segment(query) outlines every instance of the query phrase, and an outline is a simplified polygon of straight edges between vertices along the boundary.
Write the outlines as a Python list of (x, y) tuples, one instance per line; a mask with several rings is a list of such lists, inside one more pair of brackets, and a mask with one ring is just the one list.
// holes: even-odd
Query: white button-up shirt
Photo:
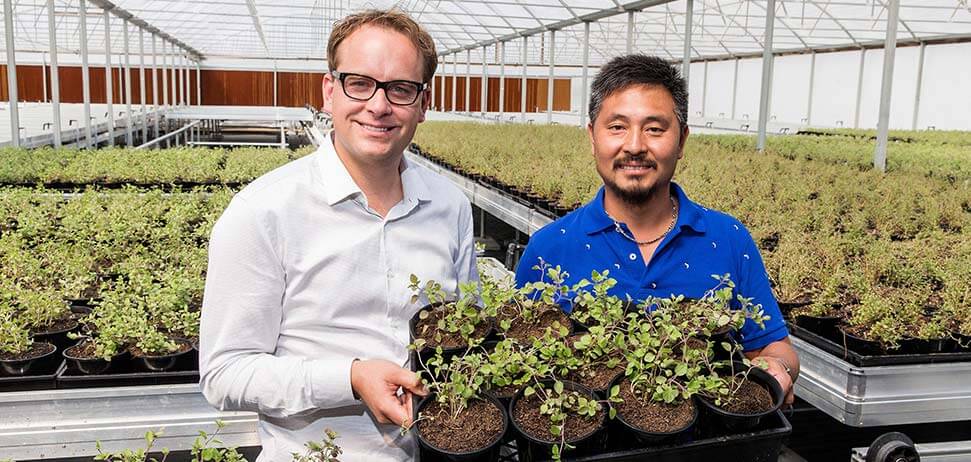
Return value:
[(357, 359), (385, 359), (407, 367), (408, 321), (423, 302), (410, 304), (409, 275), (440, 282), (447, 293), (455, 293), (460, 282), (477, 280), (471, 208), (467, 198), (451, 183), (431, 171), (405, 160), (401, 176), (404, 197), (383, 218), (368, 207), (365, 197), (348, 173), (330, 142), (313, 153), (262, 176), (238, 193), (215, 225), (209, 246), (209, 264), (202, 312), (200, 366), (201, 388), (208, 401), (218, 409), (257, 411), (261, 417), (258, 428), (263, 450), (257, 462), (290, 462), (292, 452), (304, 453), (304, 442), (322, 439), (325, 427), (339, 432), (338, 444), (345, 450), (341, 460), (399, 460), (412, 458), (416, 451), (412, 436), (400, 436), (398, 426), (377, 424), (362, 403), (353, 397), (350, 381), (351, 362)]

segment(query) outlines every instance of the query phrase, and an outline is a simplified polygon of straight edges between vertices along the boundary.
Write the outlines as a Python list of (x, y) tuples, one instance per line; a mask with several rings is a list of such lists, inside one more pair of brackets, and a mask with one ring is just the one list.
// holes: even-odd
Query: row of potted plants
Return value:
[(189, 353), (198, 334), (198, 321), (207, 264), (206, 247), (211, 227), (232, 196), (230, 189), (208, 193), (164, 193), (157, 191), (87, 192), (66, 196), (42, 190), (7, 189), (0, 192), (0, 255), (0, 304), (4, 335), (0, 336), (0, 364), (12, 364), (6, 374), (29, 374), (27, 359), (42, 359), (44, 354), (66, 357), (73, 370), (88, 374), (103, 372), (109, 365), (108, 360), (133, 363), (144, 370), (161, 370), (173, 367), (177, 358), (168, 355)]
[[(968, 131), (950, 130), (889, 130), (888, 134), (890, 141), (916, 143), (952, 144), (956, 145), (971, 146), (971, 135)], [(841, 136), (867, 139), (869, 140), (876, 139), (877, 131), (873, 129), (829, 128), (814, 128), (799, 131), (799, 134), (803, 134), (823, 136)]]
[(182, 147), (154, 150), (140, 150), (121, 148), (108, 148), (89, 150), (44, 147), (34, 149), (0, 148), (0, 184), (30, 185), (41, 184), (68, 186), (91, 184), (109, 185), (130, 183), (145, 185), (180, 183), (205, 184), (235, 184), (247, 182), (289, 161), (313, 152), (313, 146), (308, 146), (295, 151), (284, 149), (260, 148), (213, 149), (201, 147)]
[[(853, 168), (853, 163), (839, 151), (847, 144), (864, 145), (864, 140), (834, 140), (809, 137), (771, 137), (767, 156), (754, 151), (750, 136), (695, 136), (690, 137), (675, 179), (696, 202), (733, 214), (746, 224), (758, 244), (777, 296), (784, 306), (809, 305), (816, 312), (825, 311), (866, 340), (878, 341), (881, 352), (897, 352), (900, 342), (910, 338), (929, 340), (944, 338), (949, 351), (960, 351), (963, 337), (971, 334), (971, 255), (964, 234), (971, 226), (971, 181), (956, 181), (921, 170), (900, 169), (886, 174)], [(526, 190), (562, 205), (587, 201), (602, 184), (593, 166), (585, 132), (574, 127), (491, 126), (457, 123), (425, 123), (416, 137), (422, 152), (467, 175), (493, 178), (492, 183), (512, 185), (510, 190)], [(508, 139), (523, 140), (524, 146), (505, 144)], [(795, 154), (793, 146), (801, 146), (804, 152)], [(916, 156), (914, 162), (927, 162)]]
[[(419, 443), (426, 451), (455, 460), (497, 460), (499, 446), (504, 440), (515, 439), (520, 460), (558, 460), (568, 452), (578, 456), (602, 453), (609, 448), (633, 449), (672, 443), (692, 434), (699, 419), (708, 419), (725, 434), (751, 429), (782, 405), (782, 391), (775, 379), (740, 354), (740, 347), (733, 341), (732, 332), (749, 319), (761, 324), (765, 318), (760, 307), (736, 293), (728, 274), (713, 280), (713, 288), (699, 301), (680, 297), (648, 299), (635, 304), (607, 294), (615, 282), (607, 272), (595, 273), (571, 287), (563, 286), (564, 273), (541, 263), (535, 269), (546, 272), (544, 280), (516, 289), (511, 282), (483, 277), (480, 291), (473, 285), (464, 286), (458, 300), (448, 300), (434, 280), (423, 284), (413, 275), (411, 288), (429, 304), (415, 315), (412, 325), (414, 367), (431, 394), (418, 405), (415, 426)], [(566, 297), (575, 307), (567, 316), (556, 302)]]
[[(222, 420), (215, 420), (216, 430), (210, 433), (200, 429), (189, 451), (190, 462), (247, 462), (246, 458), (234, 447), (227, 447), (219, 438), (219, 433), (227, 426)], [(98, 454), (92, 459), (97, 461), (120, 462), (165, 462), (170, 454), (169, 448), (156, 448), (157, 439), (165, 435), (162, 429), (146, 432), (144, 436), (145, 445), (141, 448), (128, 448), (116, 451), (107, 451), (103, 449), (100, 441), (96, 441), (96, 447)], [(342, 450), (336, 442), (338, 437), (337, 433), (330, 429), (325, 429), (322, 440), (305, 442), (303, 453), (292, 453), (292, 462), (339, 462), (339, 458), (342, 454)], [(14, 462), (8, 459), (0, 459), (0, 462)], [(160, 459), (154, 455), (159, 454)]]

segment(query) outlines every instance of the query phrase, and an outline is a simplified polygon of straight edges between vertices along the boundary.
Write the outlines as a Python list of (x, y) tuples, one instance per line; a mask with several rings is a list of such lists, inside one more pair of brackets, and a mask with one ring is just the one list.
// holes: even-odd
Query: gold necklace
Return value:
[(640, 246), (649, 245), (659, 241), (672, 231), (676, 223), (678, 211), (678, 206), (673, 197), (674, 196), (669, 196), (672, 206), (672, 216), (670, 224), (664, 232), (655, 238), (645, 241), (639, 241), (634, 237), (626, 232), (618, 221), (612, 217), (608, 212), (607, 215), (613, 222), (616, 230), (620, 235)]

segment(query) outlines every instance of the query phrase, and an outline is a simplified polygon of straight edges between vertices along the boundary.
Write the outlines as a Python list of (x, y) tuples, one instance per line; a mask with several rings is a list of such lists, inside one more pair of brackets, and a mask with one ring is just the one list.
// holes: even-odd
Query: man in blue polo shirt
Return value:
[(753, 299), (770, 318), (761, 329), (750, 319), (737, 335), (748, 358), (761, 358), (786, 392), (786, 403), (793, 402), (792, 385), (798, 373), (799, 363), (771, 288), (759, 253), (748, 230), (735, 218), (692, 202), (678, 185), (671, 181), (688, 136), (686, 83), (676, 68), (659, 58), (636, 54), (615, 58), (601, 68), (591, 87), (589, 135), (598, 173), (605, 184), (591, 202), (533, 234), (517, 268), (516, 278), (519, 285), (540, 279), (541, 273), (533, 268), (540, 260), (569, 272), (568, 285), (590, 276), (592, 270), (606, 270), (617, 282), (611, 293), (641, 301), (649, 296), (681, 295), (697, 299), (718, 283), (711, 276), (729, 274), (736, 285), (736, 293)]

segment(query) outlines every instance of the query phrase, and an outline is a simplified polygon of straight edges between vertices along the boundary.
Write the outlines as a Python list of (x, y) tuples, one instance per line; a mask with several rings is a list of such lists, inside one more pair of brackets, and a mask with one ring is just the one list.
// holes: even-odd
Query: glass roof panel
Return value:
[[(627, 9), (638, 10), (634, 15), (634, 49), (680, 60), (683, 52), (686, 0), (633, 1), (629, 0), (223, 0), (204, 1), (166, 0), (113, 0), (113, 4), (136, 18), (135, 24), (144, 23), (179, 41), (203, 57), (273, 59), (321, 60), (333, 23), (346, 15), (365, 8), (397, 6), (413, 15), (430, 31), (440, 52), (459, 51), (468, 47), (479, 49), (498, 40), (514, 40), (507, 48), (507, 61), (520, 60), (521, 33), (538, 34), (549, 28), (561, 29), (556, 38), (557, 64), (578, 65), (583, 61), (583, 27), (576, 18), (598, 15), (590, 30), (590, 63), (595, 65), (627, 50)], [(886, 39), (886, 0), (777, 0), (774, 46), (777, 51), (795, 51), (809, 47), (874, 46)], [(724, 57), (761, 52), (768, 0), (694, 0), (691, 57)], [(901, 0), (898, 34), (900, 41), (947, 37), (971, 41), (971, 7), (966, 0)], [(15, 41), (18, 52), (46, 52), (48, 48), (46, 0), (21, 0), (15, 3)], [(77, 53), (80, 47), (80, 26), (78, 0), (55, 0), (54, 14), (59, 49), (66, 53)], [(87, 0), (88, 51), (103, 56), (105, 40), (103, 1)], [(534, 35), (528, 52), (530, 63), (543, 63), (546, 37)], [(122, 52), (122, 19), (110, 17), (112, 54)], [(132, 47), (137, 47), (137, 25), (132, 25)]]

